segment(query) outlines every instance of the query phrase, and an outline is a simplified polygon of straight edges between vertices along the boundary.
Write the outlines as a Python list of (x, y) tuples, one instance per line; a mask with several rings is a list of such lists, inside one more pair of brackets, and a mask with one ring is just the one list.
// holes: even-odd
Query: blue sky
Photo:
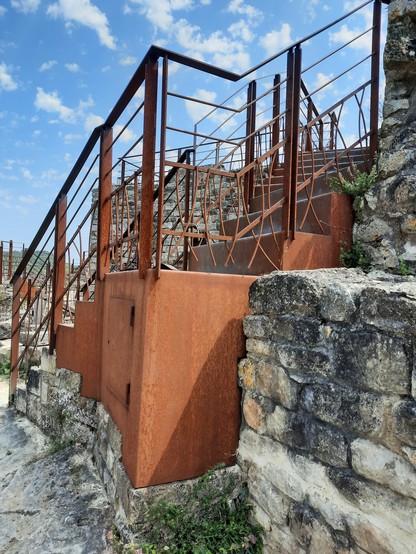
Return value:
[[(153, 43), (239, 73), (252, 67), (294, 41), (309, 34), (362, 2), (354, 0), (291, 0), (283, 2), (269, 0), (0, 0), (0, 239), (29, 244), (93, 128), (105, 119), (149, 47)], [(210, 102), (228, 96), (229, 90), (216, 90), (214, 82), (198, 82), (185, 73), (178, 72), (176, 80), (187, 87), (187, 94), (200, 95)], [(313, 43), (311, 49), (326, 51), (330, 42), (334, 48), (337, 42), (348, 37), (353, 28), (344, 25)], [(355, 29), (365, 28), (371, 18), (371, 7), (358, 14), (350, 25)], [(316, 79), (324, 79), (337, 69), (329, 67), (326, 72)], [(188, 113), (183, 116), (195, 120), (201, 113)], [(355, 48), (350, 55), (360, 55)]]

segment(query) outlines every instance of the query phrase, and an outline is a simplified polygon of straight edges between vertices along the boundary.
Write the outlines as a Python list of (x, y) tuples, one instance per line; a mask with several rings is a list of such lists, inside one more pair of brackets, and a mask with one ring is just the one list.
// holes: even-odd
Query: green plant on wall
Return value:
[(371, 268), (370, 262), (366, 256), (363, 244), (359, 241), (355, 241), (357, 242), (352, 243), (350, 250), (345, 249), (345, 244), (343, 247), (341, 244), (340, 261), (340, 266), (348, 268), (361, 268), (364, 272), (369, 272)]
[(5, 377), (9, 377), (10, 375), (10, 357), (5, 357), (0, 363), (0, 378)]
[(137, 530), (143, 538), (143, 542), (124, 544), (112, 534), (112, 546), (118, 552), (125, 554), (132, 552), (140, 552), (148, 554), (159, 554), (167, 552), (171, 554), (224, 554), (233, 552), (257, 554), (262, 553), (262, 531), (259, 526), (251, 524), (249, 520), (251, 507), (244, 498), (230, 504), (229, 499), (235, 486), (233, 478), (229, 477), (227, 482), (220, 487), (213, 485), (214, 469), (202, 476), (184, 495), (181, 505), (164, 500), (156, 502), (149, 508), (144, 525), (138, 526)]
[(376, 165), (374, 165), (369, 173), (357, 170), (355, 166), (350, 171), (351, 179), (346, 179), (341, 173), (335, 178), (329, 178), (330, 185), (336, 190), (350, 195), (353, 199), (353, 208), (355, 219), (359, 218), (363, 209), (363, 197), (375, 184), (377, 179), (378, 173)]

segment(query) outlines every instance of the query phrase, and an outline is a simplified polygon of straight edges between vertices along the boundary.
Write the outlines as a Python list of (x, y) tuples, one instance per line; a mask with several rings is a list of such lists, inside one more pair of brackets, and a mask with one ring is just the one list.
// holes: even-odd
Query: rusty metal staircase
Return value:
[[(312, 268), (337, 266), (340, 243), (349, 241), (351, 222), (349, 199), (330, 190), (329, 177), (361, 166), (369, 171), (377, 149), (378, 129), (381, 0), (368, 0), (327, 26), (297, 42), (241, 75), (239, 75), (152, 45), (103, 125), (95, 128), (12, 278), (14, 289), (12, 363), (14, 388), (18, 367), (40, 343), (47, 342), (53, 352), (59, 324), (74, 322), (74, 304), (99, 301), (93, 290), (109, 273), (136, 270), (140, 280), (152, 269), (158, 279), (162, 266), (185, 271), (258, 275), (277, 269)], [(207, 103), (171, 86), (170, 62), (223, 83), (244, 83), (222, 104)], [(308, 44), (336, 30), (368, 9), (373, 11), (372, 24), (318, 59), (308, 59)], [(195, 124), (183, 118), (188, 105), (206, 105), (207, 114)], [(370, 50), (353, 58), (343, 54), (365, 36), (369, 38)], [(328, 59), (340, 72), (315, 86), (316, 74), (328, 72)], [(325, 92), (336, 83), (343, 92), (338, 100), (329, 94), (325, 109), (316, 107), (324, 104)], [(136, 105), (138, 89), (144, 89), (144, 101)], [(127, 149), (122, 138), (134, 136)], [(368, 78), (354, 78), (355, 70)]]

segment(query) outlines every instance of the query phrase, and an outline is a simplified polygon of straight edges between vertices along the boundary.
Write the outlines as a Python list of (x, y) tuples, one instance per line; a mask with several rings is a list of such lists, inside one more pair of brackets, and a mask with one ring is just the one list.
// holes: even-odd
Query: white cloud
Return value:
[(226, 10), (226, 11), (230, 13), (242, 15), (246, 15), (250, 19), (252, 24), (258, 23), (263, 17), (263, 12), (262, 12), (253, 6), (249, 4), (245, 4), (243, 0), (231, 0)]
[(200, 4), (203, 5), (209, 5), (211, 4), (211, 0), (200, 0)]
[(24, 178), (28, 180), (32, 180), (33, 178), (33, 177), (29, 169), (25, 168), (21, 168), (21, 171)]
[[(194, 123), (198, 122), (201, 119), (214, 109), (212, 106), (208, 106), (197, 102), (193, 102), (190, 100), (186, 100), (186, 110), (189, 116)], [(217, 97), (216, 92), (203, 89), (197, 89), (195, 92), (194, 97), (200, 100), (212, 103), (214, 103)]]
[[(349, 42), (363, 32), (358, 28), (349, 28), (347, 24), (343, 24), (338, 31), (329, 33), (329, 39), (330, 43), (336, 43), (345, 44)], [(349, 46), (355, 50), (363, 50), (367, 52), (371, 50), (371, 33), (368, 33), (351, 43)]]
[(58, 2), (49, 5), (47, 9), (47, 14), (54, 18), (62, 17), (67, 22), (76, 22), (89, 28), (96, 32), (99, 38), (101, 44), (111, 49), (115, 49), (115, 40), (110, 31), (107, 16), (96, 6), (89, 0), (58, 0)]
[(1, 90), (8, 91), (12, 91), (17, 89), (18, 87), (17, 83), (14, 81), (10, 73), (10, 69), (6, 64), (2, 63), (0, 65), (0, 92)]
[(59, 97), (57, 92), (48, 93), (44, 91), (41, 87), (38, 87), (35, 102), (35, 107), (39, 110), (43, 110), (49, 113), (54, 113), (58, 114), (60, 119), (65, 122), (70, 123), (75, 123), (75, 119), (76, 119), (74, 110), (64, 105)]
[(122, 132), (118, 140), (122, 142), (133, 142), (135, 138), (135, 134), (132, 130), (127, 128), (123, 130), (124, 125), (115, 125), (113, 129), (113, 137), (115, 138), (120, 134), (118, 133)]
[(251, 28), (247, 22), (243, 20), (239, 21), (229, 26), (228, 31), (231, 35), (241, 37), (242, 40), (246, 42), (252, 42), (255, 36), (251, 29)]
[(15, 10), (25, 14), (29, 13), (33, 13), (36, 12), (41, 2), (41, 0), (11, 0), (11, 4), (12, 6)]
[(0, 17), (4, 16), (7, 11), (7, 10), (4, 6), (0, 6)]
[(18, 198), (18, 199), (20, 203), (32, 205), (37, 203), (39, 201), (33, 195), (27, 194), (29, 195), (20, 195)]
[(50, 69), (58, 63), (56, 60), (51, 60), (41, 64), (41, 65), (39, 68), (39, 72), (43, 72), (48, 70)]
[(153, 24), (155, 28), (169, 33), (174, 23), (173, 11), (182, 10), (187, 10), (193, 7), (193, 0), (130, 0), (133, 4), (137, 4), (139, 7), (139, 12), (143, 15)]
[(292, 30), (289, 23), (282, 23), (280, 30), (275, 30), (271, 31), (265, 35), (260, 39), (259, 44), (265, 49), (268, 56), (272, 56), (291, 44), (293, 41), (291, 35)]
[[(70, 108), (64, 105), (57, 92), (55, 91), (50, 93), (46, 92), (40, 87), (38, 87), (35, 102), (35, 106), (38, 110), (42, 110), (51, 113), (58, 114), (59, 120), (69, 123), (76, 123), (80, 117), (82, 117), (85, 110), (93, 105), (93, 102), (91, 98), (85, 101), (80, 101), (77, 108)], [(57, 123), (56, 119), (48, 122), (51, 123)]]
[(87, 115), (84, 122), (84, 129), (88, 132), (92, 132), (95, 128), (103, 123), (104, 123), (104, 119), (100, 116), (92, 113)]
[(133, 56), (126, 56), (120, 60), (120, 64), (124, 66), (133, 65), (137, 63), (137, 58)]
[(330, 82), (334, 79), (334, 75), (333, 73), (327, 74), (329, 75), (322, 73), (324, 72), (319, 72), (317, 75), (313, 85), (315, 90), (316, 89), (323, 87), (327, 90), (333, 87), (333, 83)]
[(244, 70), (248, 68), (250, 63), (250, 56), (244, 44), (233, 37), (226, 35), (221, 31), (216, 31), (206, 37), (202, 35), (198, 26), (192, 25), (182, 18), (175, 26), (176, 39), (180, 46), (187, 49), (187, 54), (198, 59), (205, 59), (207, 55), (211, 58), (210, 62), (225, 69), (238, 70)]
[(77, 141), (82, 139), (84, 138), (82, 134), (65, 134), (63, 138), (64, 142), (67, 144), (69, 144), (73, 142), (73, 141)]
[(78, 64), (76, 63), (67, 63), (66, 62), (65, 67), (69, 72), (76, 73), (80, 71), (80, 68)]

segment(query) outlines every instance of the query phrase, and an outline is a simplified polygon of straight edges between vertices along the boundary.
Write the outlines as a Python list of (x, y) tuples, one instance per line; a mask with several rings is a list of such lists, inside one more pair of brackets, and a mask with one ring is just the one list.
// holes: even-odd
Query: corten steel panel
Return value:
[(100, 387), (102, 326), (101, 321), (100, 285), (96, 282), (95, 296), (96, 302), (76, 302), (74, 326), (62, 325), (58, 326), (56, 346), (57, 365), (82, 374), (81, 394), (86, 397), (101, 401)]
[(129, 399), (130, 375), (133, 344), (134, 316), (132, 312), (134, 308), (134, 300), (112, 297), (106, 299), (106, 308), (104, 314), (103, 344), (102, 351), (102, 384), (101, 395), (103, 403), (108, 407), (111, 417), (117, 422), (122, 434), (126, 429), (126, 422)]
[[(237, 382), (237, 362), (245, 354), (242, 319), (248, 312), (248, 288), (255, 278), (241, 276), (161, 271), (161, 279), (155, 280), (155, 271), (148, 271), (145, 278), (143, 299), (136, 300), (136, 312), (142, 312), (136, 321), (133, 344), (130, 401), (126, 431), (123, 435), (123, 462), (134, 487), (141, 487), (184, 479), (199, 475), (220, 461), (232, 463), (237, 449), (240, 418), (240, 398)], [(122, 276), (128, 289), (127, 279), (137, 279), (136, 271)], [(109, 276), (115, 281), (121, 274)]]
[(349, 248), (351, 242), (352, 228), (352, 219), (351, 200), (348, 196), (343, 194), (334, 193), (330, 195), (331, 201), (331, 214), (328, 220), (332, 222), (330, 229), (331, 235), (321, 235), (297, 232), (296, 240), (286, 242), (283, 260), (283, 270), (308, 269), (315, 269), (335, 267), (339, 267), (340, 263), (340, 255), (341, 247)]

